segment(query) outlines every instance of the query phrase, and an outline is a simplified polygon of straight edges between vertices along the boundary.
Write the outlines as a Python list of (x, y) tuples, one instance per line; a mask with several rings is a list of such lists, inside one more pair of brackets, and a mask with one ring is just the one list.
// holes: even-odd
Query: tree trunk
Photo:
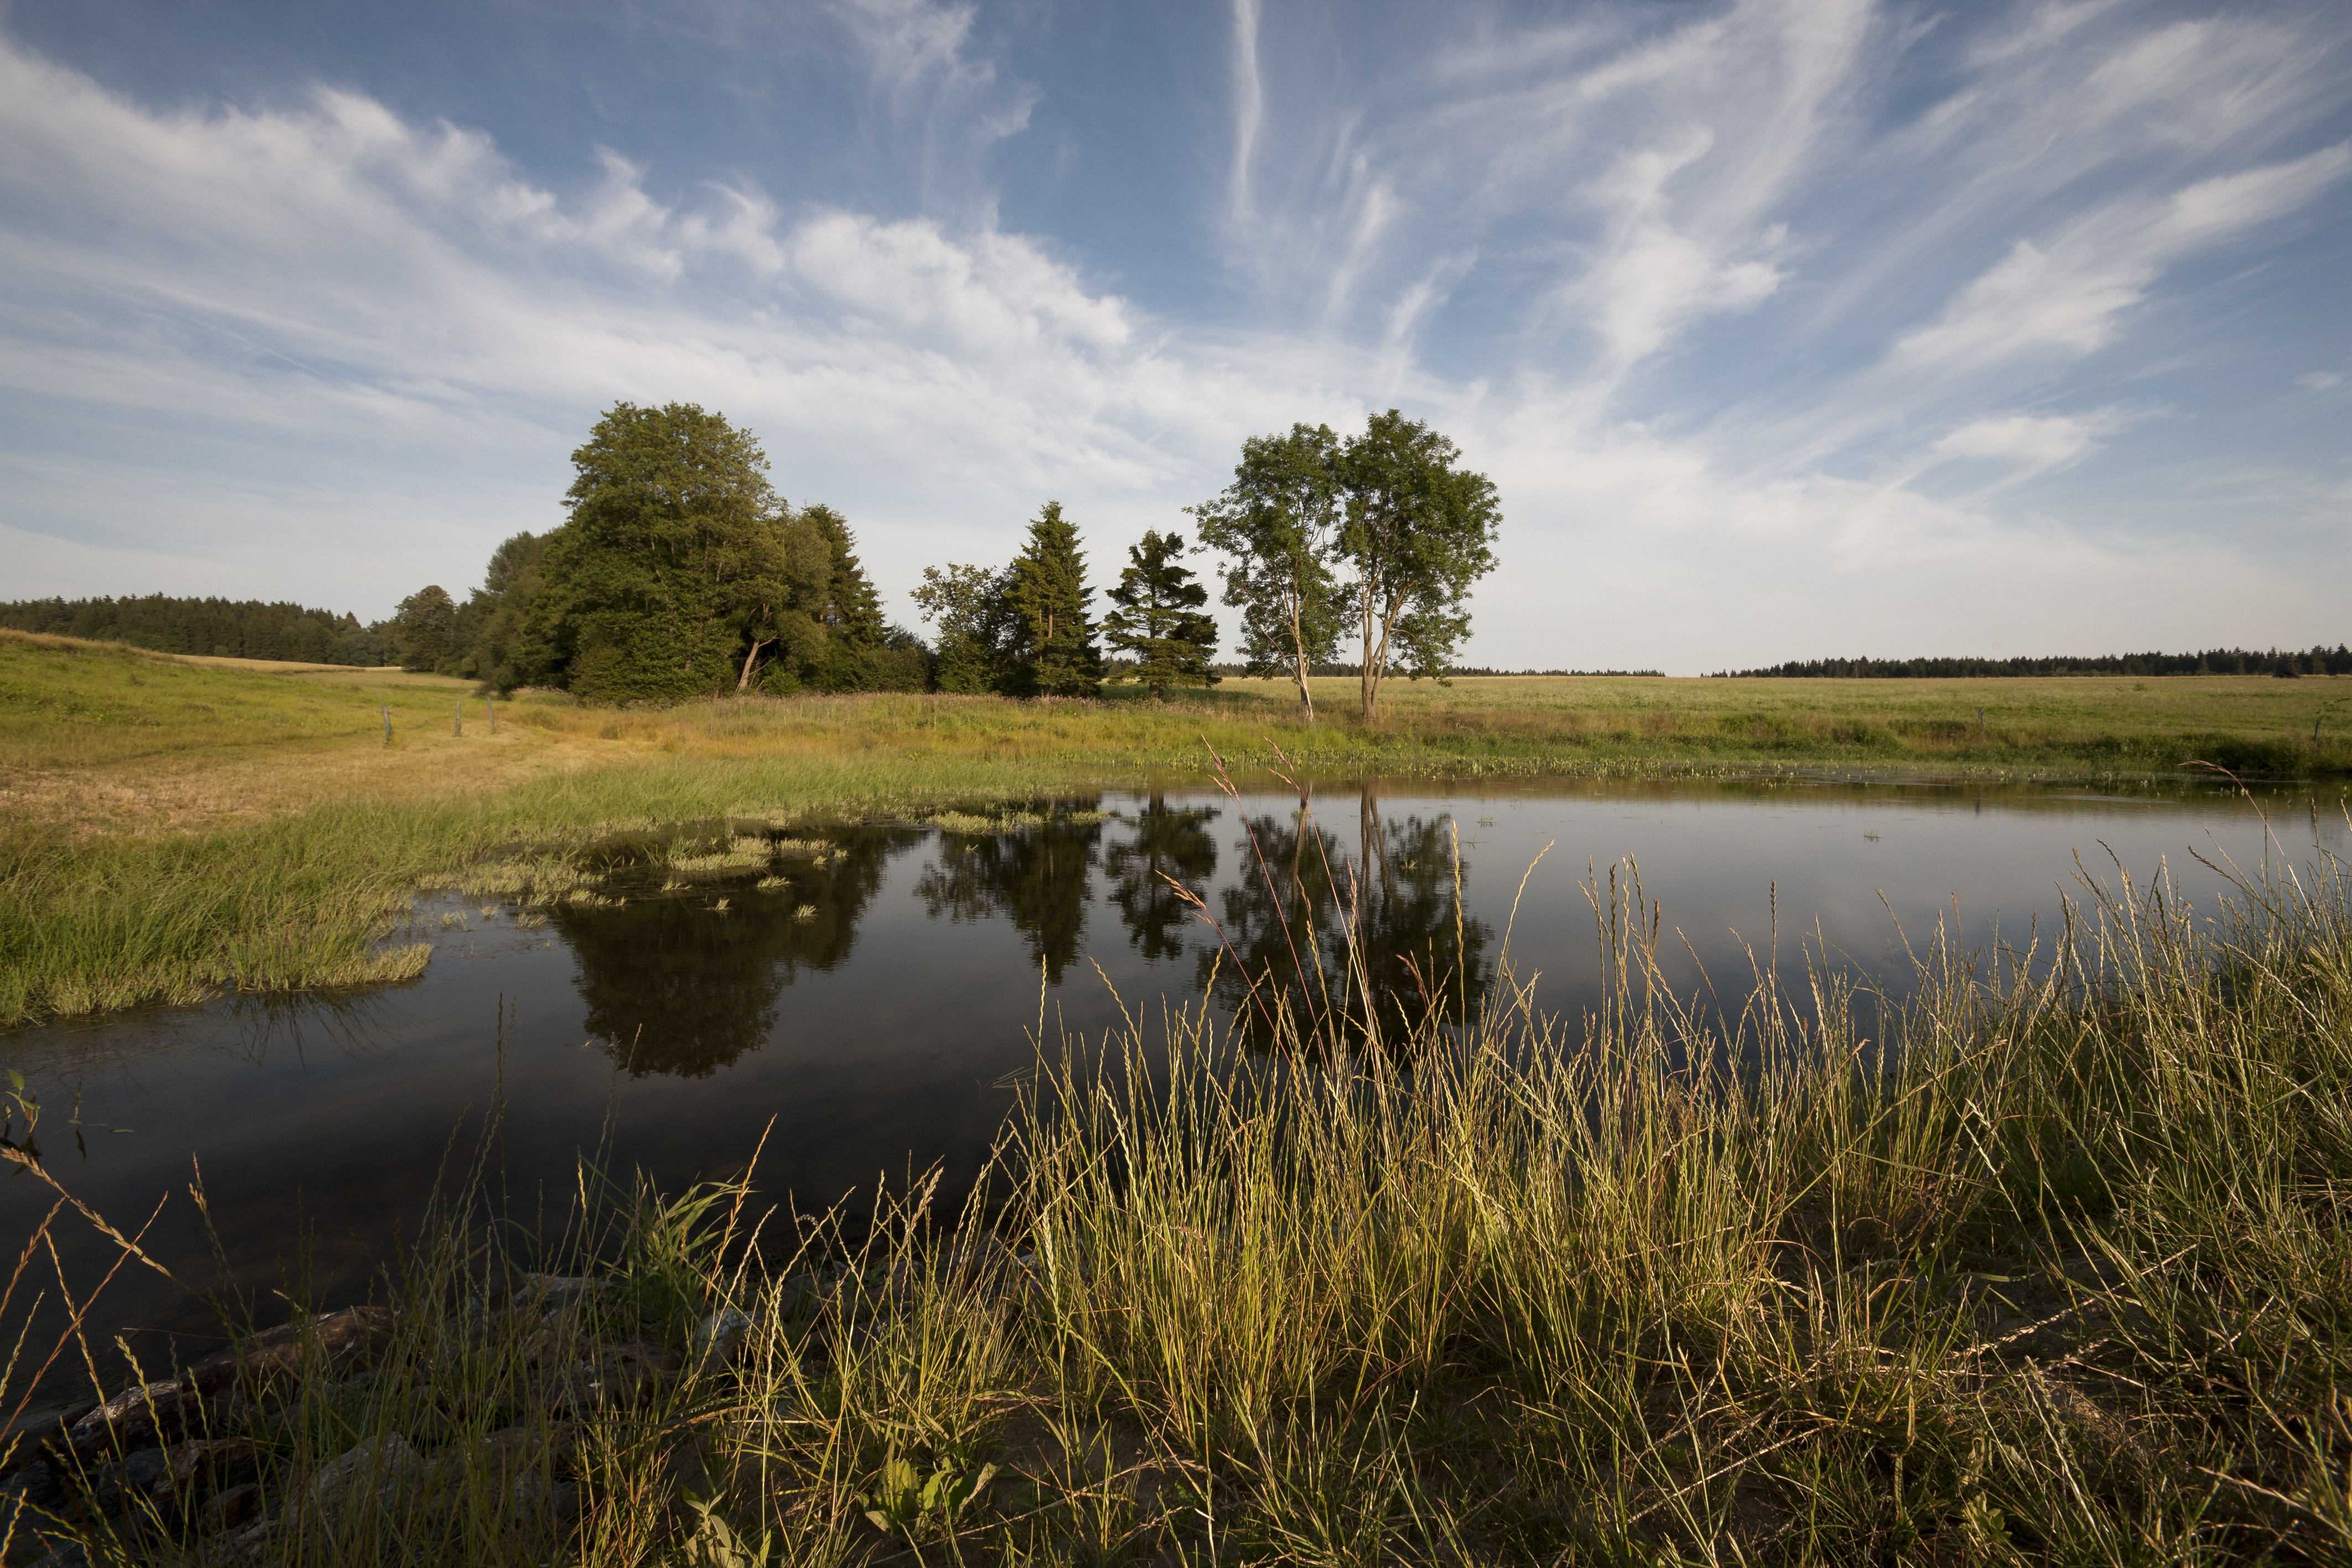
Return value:
[(1309, 672), (1303, 639), (1301, 596), (1295, 591), (1291, 594), (1290, 617), (1294, 646), (1294, 671), (1297, 683), (1305, 722), (1311, 727), (1317, 720), (1308, 685)]
[(772, 644), (774, 640), (761, 641), (756, 639), (743, 664), (739, 678), (737, 695), (741, 695), (747, 690), (750, 678), (755, 665), (758, 653), (762, 647)]

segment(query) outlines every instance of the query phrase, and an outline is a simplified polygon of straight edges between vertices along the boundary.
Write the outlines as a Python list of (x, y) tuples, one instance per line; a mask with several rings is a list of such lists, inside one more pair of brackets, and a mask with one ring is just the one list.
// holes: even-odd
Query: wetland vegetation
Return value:
[(1655, 910), (1622, 881), (1592, 889), (1610, 987), (1583, 1019), (1545, 1017), (1498, 941), (1479, 986), (1461, 967), (1430, 976), (1418, 1011), (1350, 1006), (1373, 965), (1336, 904), (1337, 988), (1277, 977), (1260, 1054), (1190, 1009), (1090, 1041), (1044, 1045), (986, 1183), (961, 1207), (921, 1175), (828, 1216), (770, 1212), (751, 1172), (669, 1197), (585, 1166), (569, 1207), (514, 1202), (486, 1143), (383, 1284), (377, 1314), (333, 1317), (180, 1375), (65, 1341), (57, 1350), (143, 1394), (22, 1424), (5, 1482), (19, 1541), (75, 1538), (99, 1561), (547, 1563), (1551, 1563), (1593, 1562), (2324, 1562), (2350, 1553), (2347, 1185), (2352, 1183), (2352, 891), (2335, 865), (2242, 883), (2220, 922), (2200, 919), (2166, 885), (2111, 887), (2025, 953), (1922, 947), (1907, 1000), (1876, 1007), (1839, 971), (1703, 1000), (1665, 982)]
[[(1319, 830), (1262, 813), (1244, 819), (1260, 859), (1292, 883), (1225, 889), (1203, 1004), (1086, 1041), (1050, 1039), (971, 1207), (919, 1176), (829, 1216), (773, 1212), (751, 1172), (679, 1193), (585, 1165), (568, 1209), (505, 1192), (489, 1156), (452, 1173), (432, 1218), (382, 1278), (379, 1315), (289, 1333), (200, 1373), (137, 1364), (89, 1331), (90, 1281), (67, 1278), (81, 1337), (26, 1343), (9, 1370), (5, 1496), (12, 1563), (70, 1538), (96, 1562), (1408, 1563), (2339, 1560), (2352, 1551), (2346, 1191), (2352, 1184), (2352, 915), (2340, 867), (2247, 881), (2218, 925), (2158, 886), (2114, 887), (2030, 956), (1925, 946), (1904, 998), (1870, 998), (1846, 970), (1698, 1000), (1666, 983), (1654, 910), (1604, 883), (1593, 895), (1612, 985), (1587, 1016), (1546, 1016), (1496, 928), (1447, 900), (1448, 852), (1425, 823), (1372, 823), (1365, 859), (1398, 883), (1373, 913), (1317, 878)], [(824, 887), (774, 962), (824, 964), (896, 836), (926, 825), (964, 847), (927, 873), (922, 897), (1013, 919), (1044, 967), (1076, 962), (1066, 904), (1039, 856), (1100, 861), (1131, 942), (1171, 944), (1203, 834), (1181, 804), (1112, 841), (1076, 816), (1003, 836), (1000, 803), (1097, 782), (1202, 779), (1211, 758), (1366, 775), (1930, 772), (2150, 778), (2196, 758), (2332, 781), (2352, 768), (2340, 738), (2311, 735), (2330, 683), (2252, 677), (1889, 682), (1496, 678), (1390, 686), (1374, 726), (1330, 704), (1310, 728), (1291, 683), (1235, 681), (1163, 703), (864, 694), (603, 709), (525, 692), (487, 712), (471, 685), (423, 674), (173, 659), (60, 639), (0, 636), (0, 739), (8, 767), (0, 1010), (16, 1022), (218, 993), (368, 983), (421, 961), (394, 931), (419, 893), (604, 898), (591, 872), (627, 841), (667, 844), (659, 874), (762, 874), (755, 860), (822, 841)], [(773, 998), (600, 984), (597, 953), (580, 950), (584, 999), (610, 1040), (716, 1009), (696, 1048), (718, 1065)], [(678, 914), (651, 899), (583, 918), (583, 933), (638, 956)], [(26, 1398), (60, 1364), (142, 1397), (39, 1416)], [(17, 1090), (6, 1135), (22, 1182), (51, 1179), (25, 1123), (40, 1109)], [(223, 1296), (224, 1336), (306, 1303)], [(19, 1326), (44, 1286), (28, 1260), (0, 1312)], [(61, 1197), (40, 1229), (91, 1223)], [(1312, 910), (1309, 958), (1285, 911)]]
[(1187, 697), (1066, 701), (908, 694), (740, 697), (627, 710), (587, 706), (560, 694), (520, 694), (488, 710), (468, 684), (426, 674), (167, 658), (114, 645), (0, 632), (0, 1024), (241, 989), (287, 989), (387, 980), (415, 961), (382, 939), (422, 888), (446, 886), (494, 852), (574, 855), (614, 831), (683, 821), (887, 819), (954, 804), (1157, 777), (1200, 781), (1213, 753), (1237, 768), (1277, 763), (1327, 776), (1640, 775), (1900, 772), (1987, 776), (2163, 777), (2197, 758), (2254, 775), (2339, 778), (2352, 772), (2352, 733), (2321, 725), (2335, 683), (2232, 677), (1879, 682), (1495, 677), (1390, 685), (1375, 726), (1330, 705), (1317, 724), (1303, 724), (1291, 682), (1236, 680)]

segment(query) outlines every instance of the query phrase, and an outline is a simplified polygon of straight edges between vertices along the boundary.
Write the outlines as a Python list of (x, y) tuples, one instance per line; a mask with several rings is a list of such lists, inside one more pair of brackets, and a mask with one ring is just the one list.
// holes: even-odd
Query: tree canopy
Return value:
[[(1297, 681), (1303, 710), (1314, 716), (1308, 677), (1316, 664), (1329, 661), (1349, 620), (1360, 642), (1361, 710), (1366, 719), (1377, 718), (1381, 684), (1393, 663), (1413, 677), (1444, 676), (1470, 624), (1466, 603), (1470, 589), (1495, 565), (1492, 546), (1501, 517), (1495, 487), (1484, 476), (1457, 469), (1458, 449), (1444, 436), (1391, 409), (1370, 419), (1363, 434), (1342, 443), (1328, 426), (1295, 424), (1289, 432), (1246, 440), (1233, 484), (1218, 497), (1193, 508), (1205, 544), (1226, 554), (1224, 602), (1242, 610), (1244, 659), (1253, 673), (1284, 667)], [(1355, 575), (1341, 584), (1337, 570), (1344, 566)]]
[(1129, 562), (1108, 597), (1115, 608), (1104, 619), (1102, 631), (1112, 649), (1138, 662), (1120, 677), (1143, 684), (1156, 701), (1163, 698), (1168, 685), (1207, 687), (1220, 679), (1208, 666), (1218, 638), (1215, 622), (1202, 611), (1208, 593), (1181, 562), (1186, 547), (1181, 534), (1147, 531), (1141, 541), (1129, 549)]
[(793, 510), (772, 487), (760, 443), (717, 413), (676, 402), (655, 409), (621, 402), (606, 412), (572, 457), (576, 476), (565, 499), (570, 519), (541, 540), (524, 534), (506, 542), (467, 615), (465, 673), (499, 684), (544, 680), (593, 701), (663, 701), (732, 689), (784, 692), (922, 686), (927, 674), (923, 652), (883, 623), (878, 598), (858, 562), (847, 521), (821, 505)]
[(1339, 465), (1347, 503), (1336, 552), (1356, 573), (1350, 587), (1361, 643), (1362, 713), (1367, 720), (1377, 718), (1380, 685), (1392, 658), (1413, 677), (1443, 675), (1471, 622), (1465, 607), (1470, 589), (1496, 565), (1492, 546), (1502, 518), (1496, 488), (1485, 476), (1457, 469), (1458, 448), (1444, 436), (1393, 409), (1371, 418), (1365, 432), (1347, 444)]
[(1008, 571), (974, 564), (950, 563), (927, 567), (913, 595), (925, 621), (937, 624), (935, 682), (940, 692), (975, 695), (998, 691), (1005, 683), (1006, 648), (1010, 640), (1012, 613), (1005, 592)]
[(438, 585), (429, 585), (401, 601), (392, 622), (393, 641), (400, 662), (406, 670), (436, 672), (456, 648), (457, 606), (448, 593)]
[(1288, 433), (1247, 439), (1232, 484), (1219, 497), (1187, 510), (1199, 519), (1202, 545), (1225, 553), (1223, 603), (1241, 611), (1241, 653), (1245, 668), (1255, 674), (1286, 669), (1297, 682), (1301, 707), (1310, 724), (1315, 713), (1307, 680), (1314, 665), (1333, 656), (1345, 620), (1330, 563), (1342, 514), (1339, 439), (1328, 426), (1298, 423)]

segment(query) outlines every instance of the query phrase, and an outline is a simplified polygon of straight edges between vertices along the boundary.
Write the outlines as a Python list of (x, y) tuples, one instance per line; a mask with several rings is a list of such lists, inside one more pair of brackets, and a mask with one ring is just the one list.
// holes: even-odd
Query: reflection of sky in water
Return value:
[[(282, 1288), (295, 1217), (312, 1229), (312, 1278), (350, 1292), (357, 1260), (412, 1217), (446, 1149), (466, 1148), (503, 1084), (506, 1111), (496, 1163), (515, 1192), (568, 1185), (576, 1153), (608, 1136), (614, 1164), (646, 1166), (668, 1185), (738, 1168), (770, 1125), (762, 1185), (816, 1203), (940, 1158), (968, 1170), (988, 1145), (1038, 1030), (1092, 1034), (1201, 995), (1215, 941), (1167, 879), (1197, 892), (1253, 971), (1314, 951), (1296, 894), (1277, 907), (1255, 873), (1260, 857), (1290, 878), (1327, 930), (1333, 904), (1360, 898), (1384, 1006), (1456, 963), (1453, 831), (1460, 830), (1464, 902), (1459, 927), (1475, 977), (1492, 974), (1508, 927), (1511, 962), (1548, 1006), (1571, 1012), (1592, 998), (1601, 974), (1587, 870), (1633, 856), (1663, 915), (1676, 980), (1736, 988), (1779, 913), (1782, 964), (1797, 960), (1800, 936), (1882, 974), (1899, 969), (1904, 946), (1954, 920), (1971, 944), (2048, 926), (2081, 864), (2104, 882), (2170, 869), (2193, 902), (2210, 908), (2222, 884), (2190, 852), (2259, 868), (2264, 838), (2251, 808), (2233, 795), (1810, 784), (1729, 785), (1531, 780), (1324, 789), (1304, 828), (1289, 795), (1104, 795), (1087, 814), (993, 836), (878, 827), (839, 832), (822, 863), (786, 861), (787, 885), (761, 894), (743, 881), (662, 896), (649, 873), (618, 909), (567, 908), (529, 931), (461, 904), (475, 929), (435, 933), (436, 956), (422, 982), (363, 998), (252, 1001), (18, 1032), (1, 1048), (43, 1094), (52, 1168), (81, 1197), (121, 1222), (173, 1194), (153, 1235), (163, 1255), (197, 1279), (212, 1273), (184, 1190), (197, 1165), (240, 1284), (257, 1293)], [(2297, 862), (2346, 847), (2339, 809), (2282, 796), (2267, 802), (2280, 845)], [(103, 1327), (203, 1321), (142, 1280), (117, 1281)], [(0, 1227), (20, 1238), (47, 1206), (23, 1178), (0, 1183)], [(1221, 1011), (1241, 1000), (1229, 959), (1217, 971)], [(78, 1087), (85, 1127), (79, 1149), (65, 1119)]]

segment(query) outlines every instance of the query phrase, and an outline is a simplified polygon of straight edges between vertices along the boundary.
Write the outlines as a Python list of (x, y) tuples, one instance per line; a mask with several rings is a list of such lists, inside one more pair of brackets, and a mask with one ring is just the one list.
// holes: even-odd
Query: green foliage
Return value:
[(1164, 697), (1168, 685), (1207, 687), (1218, 682), (1208, 663), (1217, 643), (1215, 621), (1202, 611), (1208, 592), (1180, 562), (1185, 548), (1181, 534), (1148, 531), (1140, 542), (1129, 548), (1129, 562), (1108, 597), (1116, 607), (1102, 623), (1105, 638), (1115, 650), (1138, 661), (1118, 678), (1143, 684), (1156, 700)]
[(1232, 485), (1217, 497), (1188, 510), (1200, 520), (1202, 546), (1225, 553), (1223, 603), (1242, 611), (1242, 656), (1250, 674), (1286, 670), (1297, 681), (1301, 706), (1311, 721), (1314, 710), (1307, 681), (1312, 666), (1333, 656), (1345, 621), (1330, 564), (1342, 512), (1339, 439), (1328, 426), (1301, 424), (1284, 434), (1247, 439)]
[(401, 601), (392, 623), (392, 643), (403, 667), (415, 671), (436, 672), (454, 656), (457, 640), (457, 606), (445, 589), (432, 584)]
[(1352, 566), (1361, 653), (1362, 713), (1367, 719), (1377, 717), (1381, 682), (1392, 660), (1416, 679), (1425, 674), (1442, 676), (1470, 624), (1465, 604), (1472, 585), (1495, 567), (1492, 544), (1502, 520), (1495, 486), (1485, 476), (1456, 469), (1458, 450), (1449, 439), (1392, 409), (1371, 418), (1364, 434), (1349, 442), (1339, 462), (1347, 497), (1346, 517), (1338, 536), (1338, 556)]
[(877, 1490), (862, 1498), (866, 1520), (887, 1534), (912, 1541), (934, 1528), (942, 1532), (951, 1530), (958, 1515), (982, 1494), (998, 1471), (994, 1464), (984, 1464), (969, 1476), (951, 1467), (940, 1467), (925, 1478), (910, 1461), (896, 1456), (885, 1462)]
[(1010, 651), (1014, 615), (1007, 595), (1010, 573), (977, 565), (952, 563), (927, 568), (913, 596), (925, 620), (938, 625), (936, 683), (940, 691), (958, 695), (977, 695), (1009, 690), (1012, 670)]
[(781, 692), (921, 691), (929, 684), (929, 653), (912, 634), (885, 623), (879, 596), (855, 552), (855, 536), (845, 519), (828, 507), (814, 504), (798, 511), (796, 522), (809, 528), (827, 551), (828, 571), (823, 591), (808, 599), (807, 619), (821, 635), (796, 653), (780, 655), (766, 682), (767, 690)]
[(1015, 695), (1091, 697), (1097, 695), (1104, 671), (1086, 608), (1092, 592), (1085, 584), (1085, 563), (1074, 525), (1064, 517), (1059, 501), (1048, 500), (1031, 525), (1029, 541), (1011, 567), (1003, 595), (1012, 612), (1009, 653)]
[(592, 702), (667, 701), (727, 690), (793, 693), (920, 689), (929, 673), (920, 646), (882, 622), (878, 597), (858, 561), (847, 521), (823, 505), (793, 511), (771, 489), (759, 444), (719, 415), (685, 403), (649, 409), (617, 403), (572, 457), (579, 473), (568, 497), (572, 517), (548, 540), (521, 617), (523, 655), (504, 666), (520, 675), (543, 671)]
[(784, 508), (766, 478), (767, 463), (755, 439), (695, 405), (672, 402), (656, 410), (621, 402), (606, 413), (572, 457), (577, 476), (565, 498), (572, 517), (548, 541), (537, 625), (544, 629), (574, 693), (593, 701), (674, 700), (743, 683), (761, 650), (797, 633), (795, 596), (822, 588), (830, 557), (812, 528), (790, 538)]
[(531, 612), (541, 585), (547, 538), (526, 531), (511, 536), (498, 548), (486, 569), (484, 582), (457, 612), (457, 639), (461, 650), (452, 672), (478, 680), (501, 693), (548, 678), (551, 651), (531, 634)]
[(36, 633), (117, 642), (161, 653), (373, 667), (384, 663), (383, 625), (363, 626), (356, 617), (288, 602), (235, 601), (215, 598), (178, 598), (157, 594), (136, 598), (52, 599), (0, 603), (0, 627)]

